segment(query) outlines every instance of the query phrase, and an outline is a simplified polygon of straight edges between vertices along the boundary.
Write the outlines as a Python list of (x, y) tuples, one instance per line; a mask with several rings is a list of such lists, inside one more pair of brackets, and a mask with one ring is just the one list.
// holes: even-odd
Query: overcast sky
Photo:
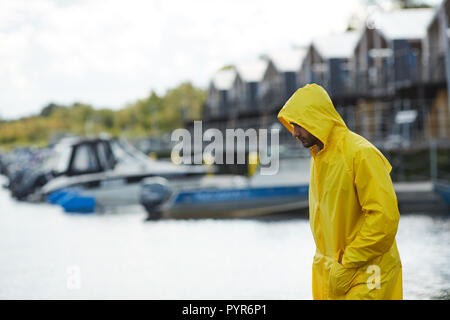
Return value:
[(147, 96), (152, 89), (161, 94), (183, 81), (190, 80), (197, 86), (206, 87), (213, 73), (222, 66), (258, 57), (261, 53), (309, 43), (311, 37), (344, 31), (352, 14), (361, 11), (361, 0), (190, 0), (73, 0), (0, 0), (0, 117), (10, 119), (39, 112), (43, 106), (51, 102), (66, 104), (81, 102), (92, 104), (96, 108), (104, 107), (118, 109), (140, 98)]

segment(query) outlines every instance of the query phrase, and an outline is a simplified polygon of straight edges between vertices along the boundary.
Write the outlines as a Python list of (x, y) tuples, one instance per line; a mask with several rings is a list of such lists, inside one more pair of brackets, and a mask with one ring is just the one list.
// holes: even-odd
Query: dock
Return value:
[(399, 209), (401, 214), (416, 213), (423, 213), (432, 215), (436, 215), (449, 213), (449, 207), (439, 195), (434, 190), (432, 181), (421, 181), (419, 182), (402, 182), (394, 183), (395, 192), (396, 191)]
[[(433, 184), (431, 181), (419, 181), (415, 182), (400, 182), (394, 183), (394, 187), (397, 197), (399, 210), (401, 215), (412, 214), (423, 214), (433, 216), (441, 216), (450, 214), (450, 208), (444, 201), (439, 194), (434, 191)], [(279, 214), (271, 214), (262, 216), (256, 218), (263, 220), (276, 220), (290, 218), (308, 217), (308, 207), (307, 204), (303, 210), (289, 211)]]

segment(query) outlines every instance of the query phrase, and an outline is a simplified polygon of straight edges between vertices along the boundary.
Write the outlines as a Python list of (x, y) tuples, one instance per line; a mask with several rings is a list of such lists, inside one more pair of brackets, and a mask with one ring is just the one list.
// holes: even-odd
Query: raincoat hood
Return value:
[(333, 127), (338, 126), (347, 128), (343, 120), (336, 110), (327, 92), (320, 86), (316, 84), (308, 84), (297, 90), (286, 103), (278, 114), (278, 118), (283, 125), (292, 133), (293, 129), (292, 122), (297, 124), (319, 139), (326, 146)]

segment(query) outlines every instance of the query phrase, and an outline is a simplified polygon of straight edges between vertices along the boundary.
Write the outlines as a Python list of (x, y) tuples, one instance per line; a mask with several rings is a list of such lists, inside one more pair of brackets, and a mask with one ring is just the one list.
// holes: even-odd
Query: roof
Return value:
[(261, 59), (255, 59), (257, 60), (253, 60), (243, 63), (242, 63), (237, 66), (237, 70), (239, 74), (243, 81), (248, 82), (258, 82), (262, 80), (268, 65), (268, 61)]
[(360, 31), (349, 31), (344, 33), (324, 36), (313, 39), (312, 44), (323, 58), (327, 59), (334, 58), (347, 58), (351, 56), (355, 47), (360, 34)]
[(290, 72), (290, 71), (294, 72), (299, 70), (307, 51), (306, 48), (294, 48), (296, 49), (281, 50), (269, 52), (267, 56), (273, 63), (277, 70), (283, 72)]
[(229, 68), (231, 69), (225, 69), (217, 71), (214, 75), (212, 81), (212, 83), (217, 90), (229, 90), (232, 86), (237, 73), (235, 69), (233, 68)]
[(368, 23), (373, 25), (373, 27), (379, 30), (384, 37), (391, 40), (401, 39), (410, 40), (423, 38), (426, 34), (426, 30), (434, 15), (435, 9), (431, 8), (424, 8), (422, 9), (404, 9), (387, 12), (378, 11), (368, 18)]
[(439, 5), (436, 6), (433, 14), (427, 26), (427, 29), (429, 29), (433, 23), (437, 20), (440, 12), (449, 6), (450, 2), (449, 0), (442, 0)]

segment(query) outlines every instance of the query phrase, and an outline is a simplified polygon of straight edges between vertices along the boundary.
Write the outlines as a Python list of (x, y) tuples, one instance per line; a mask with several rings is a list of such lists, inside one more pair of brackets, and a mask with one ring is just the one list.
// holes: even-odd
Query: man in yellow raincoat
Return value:
[(279, 120), (305, 147), (309, 147), (312, 155), (309, 191), (309, 220), (316, 247), (312, 271), (313, 299), (402, 299), (402, 267), (395, 239), (400, 215), (398, 210), (397, 199), (390, 176), (391, 166), (379, 150), (363, 137), (349, 130), (335, 109), (327, 93), (320, 85), (309, 84), (294, 93), (278, 114)]

